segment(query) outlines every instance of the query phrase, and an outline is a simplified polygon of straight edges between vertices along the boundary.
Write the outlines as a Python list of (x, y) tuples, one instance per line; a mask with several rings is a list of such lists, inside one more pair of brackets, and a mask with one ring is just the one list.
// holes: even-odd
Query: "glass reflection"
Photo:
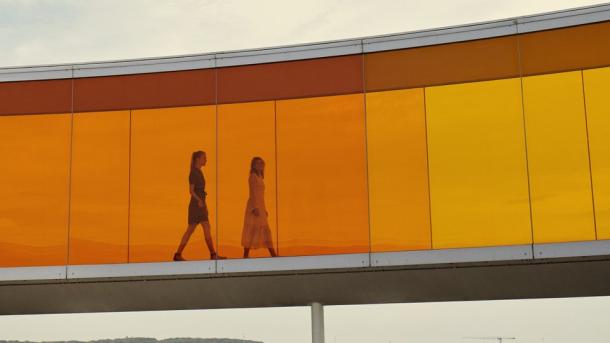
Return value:
[(369, 252), (368, 203), (366, 181), (364, 106), (364, 94), (347, 95), (277, 101), (278, 210), (280, 230), (279, 235), (279, 254), (283, 256), (355, 253)]
[(67, 261), (69, 182), (69, 166), (71, 114), (55, 114), (53, 115), (34, 115), (0, 116), (0, 151), (3, 161), (0, 173), (0, 267), (64, 265)]
[[(277, 237), (278, 233), (276, 203), (275, 102), (271, 101), (257, 102), (219, 105), (218, 110), (218, 148), (219, 160), (218, 199), (219, 249), (221, 254), (230, 258), (255, 257), (268, 257), (277, 254)], [(261, 161), (253, 157), (259, 157)]]
[(259, 157), (254, 157), (251, 162), (250, 172), (248, 180), (249, 190), (249, 194), (244, 217), (244, 224), (242, 234), (242, 245), (244, 249), (243, 257), (247, 258), (251, 249), (266, 248), (273, 257), (277, 256), (276, 252), (273, 246), (272, 236), (268, 221), (269, 213), (266, 209), (264, 195), (265, 191), (264, 174), (265, 163), (263, 159)]
[[(205, 191), (208, 195), (205, 199), (210, 237), (206, 241), (207, 229), (192, 232), (192, 237), (186, 232), (192, 242), (198, 243), (185, 246), (178, 257), (189, 260), (199, 260), (217, 257), (205, 246), (211, 242), (215, 243), (216, 179), (216, 113), (215, 106), (189, 107), (132, 111), (130, 206), (130, 262), (146, 262), (173, 261), (179, 243), (185, 235), (184, 225), (190, 227), (189, 219), (197, 219), (199, 223), (204, 222), (203, 209), (190, 212), (196, 218), (189, 218), (188, 208), (193, 206), (192, 196), (188, 180), (192, 170), (190, 164), (194, 151), (206, 151), (205, 164), (200, 156), (199, 165), (205, 165)], [(196, 182), (201, 196), (202, 177)]]
[(212, 240), (208, 208), (206, 202), (207, 194), (205, 190), (205, 178), (201, 168), (207, 164), (207, 154), (200, 150), (192, 153), (189, 178), (189, 192), (191, 196), (188, 208), (188, 225), (186, 230), (183, 235), (177, 250), (173, 258), (174, 261), (185, 261), (182, 253), (197, 225), (201, 225), (204, 231), (205, 242), (211, 259), (225, 259), (216, 253), (213, 240)]

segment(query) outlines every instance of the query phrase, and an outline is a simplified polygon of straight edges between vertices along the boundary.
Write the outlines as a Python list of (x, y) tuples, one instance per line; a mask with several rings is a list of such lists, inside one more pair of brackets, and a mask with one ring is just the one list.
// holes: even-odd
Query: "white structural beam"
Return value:
[[(148, 270), (140, 270), (139, 276), (123, 277), (119, 271), (128, 274), (134, 270), (108, 270), (105, 277), (88, 277), (100, 273), (88, 266), (83, 270), (69, 269), (68, 273), (81, 278), (65, 278), (60, 270), (44, 270), (45, 274), (31, 275), (20, 270), (21, 276), (9, 275), (17, 271), (4, 269), (4, 277), (11, 276), (19, 281), (0, 280), (0, 315), (57, 313), (139, 311), (296, 306), (312, 306), (315, 326), (312, 331), (318, 335), (323, 332), (322, 305), (340, 305), (451, 301), (545, 298), (554, 297), (610, 296), (610, 255), (566, 258), (543, 258), (551, 254), (565, 256), (559, 249), (575, 250), (575, 246), (546, 246), (539, 259), (504, 261), (408, 265), (398, 266), (403, 257), (395, 256), (388, 260), (380, 258), (377, 266), (362, 268), (343, 268), (263, 272), (211, 273), (205, 263), (185, 264), (181, 266), (168, 266), (160, 276), (159, 266), (147, 266)], [(421, 261), (418, 255), (416, 261), (407, 256), (407, 263)], [(388, 266), (380, 266), (387, 261)], [(252, 296), (253, 288), (257, 294)], [(44, 280), (32, 280), (36, 277)]]

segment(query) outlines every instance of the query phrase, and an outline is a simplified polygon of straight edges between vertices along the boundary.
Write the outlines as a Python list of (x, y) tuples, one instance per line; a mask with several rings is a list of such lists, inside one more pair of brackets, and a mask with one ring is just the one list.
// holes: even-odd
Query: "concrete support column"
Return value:
[(322, 304), (315, 302), (311, 304), (311, 314), (312, 336), (312, 343), (325, 343), (324, 326), (324, 310)]

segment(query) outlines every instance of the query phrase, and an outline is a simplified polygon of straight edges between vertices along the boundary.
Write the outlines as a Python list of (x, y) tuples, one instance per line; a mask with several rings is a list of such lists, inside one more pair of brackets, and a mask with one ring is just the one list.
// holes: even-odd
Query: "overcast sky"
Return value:
[[(591, 298), (495, 301), (325, 307), (326, 343), (476, 343), (485, 341), (464, 339), (464, 337), (478, 337), (501, 336), (518, 338), (504, 343), (608, 343), (610, 339), (610, 297)], [(112, 338), (123, 337), (220, 337), (243, 338), (273, 343), (311, 343), (309, 309), (304, 307), (293, 308), (243, 309), (94, 314), (45, 315), (29, 316), (0, 316), (0, 339), (43, 340)]]
[(97, 61), (211, 52), (331, 40), (401, 32), (504, 18), (595, 4), (601, 1), (571, 0), (437, 0), (415, 1), (370, 0), (244, 1), (216, 0), (201, 1), (191, 0), (174, 1), (148, 0), (103, 0), (98, 1), (76, 0), (0, 0), (0, 66), (9, 66)]
[[(212, 52), (331, 40), (401, 32), (511, 17), (595, 4), (601, 2), (570, 0), (446, 0), (406, 1), (375, 0), (361, 1), (323, 0), (291, 1), (220, 1), (101, 0), (97, 1), (73, 0), (0, 0), (0, 66), (11, 66), (111, 60)], [(610, 297), (599, 298), (412, 304), (326, 307), (326, 333), (328, 343), (401, 342), (468, 342), (463, 336), (510, 336), (519, 338), (516, 342), (593, 343), (610, 342)], [(270, 309), (229, 310), (26, 316), (0, 316), (0, 339), (29, 340), (91, 339), (142, 336), (162, 338), (179, 336), (248, 338), (272, 342), (310, 342), (309, 308), (274, 308)]]

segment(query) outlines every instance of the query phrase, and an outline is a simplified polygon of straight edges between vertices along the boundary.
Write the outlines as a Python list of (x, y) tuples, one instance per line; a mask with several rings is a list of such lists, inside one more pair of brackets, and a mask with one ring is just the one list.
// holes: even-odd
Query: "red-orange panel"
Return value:
[[(269, 247), (275, 247), (277, 243), (276, 179), (275, 174), (276, 165), (275, 152), (275, 110), (273, 101), (261, 102), (222, 105), (218, 107), (218, 162), (219, 166), (218, 191), (218, 231), (220, 251), (222, 255), (233, 258), (243, 256), (243, 247), (251, 248), (249, 257), (270, 257)], [(258, 156), (264, 160), (263, 178), (257, 178), (250, 173), (251, 159)], [(261, 218), (257, 218), (251, 213), (246, 214), (248, 199), (253, 209), (256, 203)]]
[(278, 101), (276, 105), (277, 135), (278, 197), (279, 255), (311, 255), (341, 253), (360, 253), (369, 251), (369, 231), (366, 180), (364, 94), (349, 95)]
[(130, 115), (129, 111), (80, 113), (74, 114), (73, 131), (72, 154), (70, 224), (70, 245), (69, 264), (127, 263), (128, 241), (129, 177), (129, 157)]
[(519, 36), (523, 75), (529, 75), (590, 68), (610, 65), (610, 22), (606, 22), (525, 34)]
[(4, 82), (0, 83), (0, 115), (30, 114), (45, 113), (67, 113), (71, 111), (72, 101), (72, 80), (46, 80), (44, 81), (36, 81)]
[[(190, 162), (192, 152), (200, 150), (207, 152), (207, 164), (202, 170), (206, 180), (205, 190), (208, 194), (206, 200), (212, 232), (215, 237), (216, 179), (216, 106), (196, 106), (192, 107), (132, 111), (131, 132), (130, 213), (129, 262), (140, 262), (171, 261), (188, 223)], [(188, 260), (208, 259), (210, 255), (206, 247), (202, 227), (198, 225), (182, 255)]]
[(215, 69), (209, 69), (197, 70), (130, 75), (87, 78), (75, 79), (74, 100), (74, 106), (76, 112), (149, 108), (170, 107), (215, 104)]
[(362, 77), (362, 55), (345, 56), (263, 64), (222, 68), (218, 69), (218, 94), (220, 103), (226, 103), (306, 97), (355, 93), (363, 91)]
[(516, 36), (503, 37), (440, 45), (364, 54), (366, 91), (408, 88), (475, 81), (507, 78), (519, 76), (518, 42)]
[(25, 266), (63, 265), (67, 263), (69, 176), (70, 126), (70, 114), (54, 114), (56, 115), (0, 116), (0, 154), (3, 160), (0, 172), (0, 267)]
[(371, 225), (371, 250), (375, 252), (426, 249), (431, 249), (430, 212), (427, 158), (424, 89), (413, 89), (367, 93), (366, 98), (368, 171)]

